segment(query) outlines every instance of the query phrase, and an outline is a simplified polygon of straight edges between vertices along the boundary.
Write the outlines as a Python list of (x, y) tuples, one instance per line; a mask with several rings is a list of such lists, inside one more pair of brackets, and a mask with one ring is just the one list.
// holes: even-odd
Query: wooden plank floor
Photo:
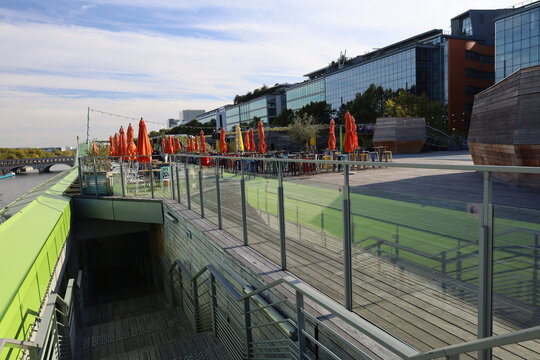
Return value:
[[(454, 295), (450, 286), (443, 290), (439, 280), (432, 280), (401, 268), (397, 265), (355, 248), (353, 252), (353, 300), (355, 312), (412, 346), (422, 351), (476, 339), (477, 311), (473, 305)], [(303, 228), (299, 234), (296, 224), (288, 223), (286, 227), (288, 271), (338, 301), (343, 302), (343, 282), (342, 241), (329, 235), (322, 236), (319, 232)], [(263, 268), (270, 272), (275, 271), (280, 260), (278, 224), (275, 217), (248, 207), (249, 247), (268, 259)], [(198, 215), (173, 201), (166, 201), (206, 231), (212, 230), (210, 235), (217, 239), (223, 232), (216, 230), (215, 204), (210, 196), (205, 196), (206, 219), (199, 219)], [(532, 341), (495, 349), (494, 359), (529, 359), (540, 358), (540, 342)], [(222, 208), (224, 230), (233, 237), (227, 243), (229, 248), (231, 242), (239, 243), (242, 238), (241, 211), (237, 200)], [(515, 330), (515, 326), (502, 318), (495, 318), (494, 333), (500, 334)], [(371, 347), (382, 353), (384, 358), (388, 355), (372, 342)], [(244, 256), (252, 257), (254, 254), (234, 254), (239, 260)], [(239, 198), (239, 194), (232, 194), (230, 198)], [(227, 198), (222, 189), (222, 200)], [(477, 357), (473, 352), (468, 358)], [(197, 199), (192, 193), (192, 201)], [(338, 324), (331, 324), (338, 329)], [(247, 262), (252, 262), (248, 257)]]

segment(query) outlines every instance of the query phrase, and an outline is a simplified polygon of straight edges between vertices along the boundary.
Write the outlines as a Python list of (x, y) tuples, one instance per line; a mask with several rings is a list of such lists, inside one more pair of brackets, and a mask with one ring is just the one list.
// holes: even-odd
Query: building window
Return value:
[(470, 17), (464, 17), (462, 21), (462, 26), (461, 30), (463, 35), (467, 36), (471, 36), (473, 35), (473, 31)]
[(485, 55), (481, 54), (468, 50), (466, 50), (465, 55), (466, 59), (472, 60), (485, 63), (493, 64), (494, 62), (494, 57), (490, 55)]
[(494, 74), (495, 73), (491, 72), (482, 71), (474, 69), (466, 68), (465, 71), (465, 75), (467, 78), (471, 78), (483, 80), (487, 80), (494, 81)]

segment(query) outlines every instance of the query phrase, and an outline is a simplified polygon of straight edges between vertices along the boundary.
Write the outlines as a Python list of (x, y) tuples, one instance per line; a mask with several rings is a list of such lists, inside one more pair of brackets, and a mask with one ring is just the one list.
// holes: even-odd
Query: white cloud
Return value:
[[(262, 85), (286, 81), (302, 81), (301, 75), (324, 66), (337, 57), (341, 50), (348, 49), (347, 56), (359, 55), (375, 47), (382, 47), (433, 28), (448, 28), (451, 18), (470, 8), (493, 8), (507, 5), (500, 1), (385, 1), (384, 4), (364, 1), (290, 1), (278, 0), (266, 3), (251, 1), (224, 2), (215, 0), (187, 1), (163, 0), (96, 0), (78, 7), (71, 15), (87, 16), (100, 6), (111, 4), (123, 6), (137, 6), (151, 10), (157, 8), (179, 11), (205, 10), (227, 4), (230, 13), (240, 13), (235, 18), (195, 16), (185, 23), (172, 25), (212, 31), (223, 36), (198, 38), (151, 32), (146, 28), (137, 29), (135, 22), (124, 31), (114, 31), (64, 24), (40, 13), (0, 9), (0, 24), (0, 46), (2, 53), (0, 60), (0, 146), (33, 146), (66, 145), (74, 142), (75, 135), (85, 136), (87, 106), (111, 112), (135, 116), (146, 116), (150, 120), (162, 122), (171, 117), (177, 118), (181, 109), (196, 108), (211, 109), (232, 101), (233, 95), (244, 93)], [(44, 95), (36, 92), (24, 92), (23, 89), (67, 89), (131, 93), (142, 97), (129, 100)], [(121, 120), (95, 117), (91, 137), (106, 137), (119, 128)], [(23, 135), (22, 123), (37, 131), (31, 135)]]

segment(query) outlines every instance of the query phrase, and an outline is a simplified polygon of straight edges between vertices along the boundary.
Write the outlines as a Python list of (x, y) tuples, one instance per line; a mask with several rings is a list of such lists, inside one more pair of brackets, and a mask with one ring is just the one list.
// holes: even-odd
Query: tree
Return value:
[(316, 137), (318, 128), (315, 124), (315, 120), (313, 116), (309, 114), (305, 113), (295, 115), (292, 123), (289, 127), (288, 132), (291, 137), (299, 142), (305, 144), (306, 150), (309, 149), (309, 141), (311, 137)]
[(356, 95), (353, 101), (347, 104), (347, 110), (354, 116), (356, 120), (362, 123), (375, 123), (377, 118), (382, 117), (384, 114), (385, 105), (387, 100), (393, 97), (393, 93), (390, 89), (385, 90), (380, 86), (376, 86), (372, 83), (364, 92)]
[(252, 120), (243, 122), (240, 124), (241, 128), (245, 129), (252, 128), (257, 128), (259, 121), (263, 120), (260, 117), (254, 116)]
[(272, 120), (271, 119), (270, 126), (273, 127), (285, 127), (289, 126), (292, 122), (294, 117), (294, 111), (290, 109), (284, 109), (281, 113)]
[(332, 106), (325, 101), (318, 102), (312, 102), (304, 106), (298, 110), (298, 114), (301, 115), (307, 114), (312, 116), (315, 124), (328, 124), (330, 118), (335, 115), (335, 110), (333, 110)]
[(201, 123), (195, 119), (194, 119), (186, 123), (172, 128), (167, 130), (166, 134), (180, 134), (195, 135), (199, 135), (201, 130), (205, 131), (205, 133), (210, 133), (215, 129), (216, 125), (216, 121), (214, 118), (207, 123)]
[(445, 123), (446, 113), (446, 109), (443, 103), (436, 101), (430, 101), (425, 94), (417, 96), (404, 90), (400, 90), (395, 97), (386, 101), (385, 106), (385, 115), (393, 117), (421, 117), (425, 118), (427, 124), (442, 131), (446, 131), (447, 127)]

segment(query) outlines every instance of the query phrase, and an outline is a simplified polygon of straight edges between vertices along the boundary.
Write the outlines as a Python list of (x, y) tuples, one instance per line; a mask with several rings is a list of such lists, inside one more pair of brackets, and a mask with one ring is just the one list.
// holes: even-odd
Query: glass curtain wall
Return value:
[(323, 78), (316, 80), (304, 83), (296, 87), (287, 90), (286, 95), (286, 108), (295, 111), (312, 102), (320, 102), (326, 100), (325, 91), (325, 82)]
[(496, 69), (495, 80), (497, 82), (503, 79), (519, 69), (540, 64), (540, 6), (532, 9), (495, 21), (495, 28), (496, 60), (495, 58)]

